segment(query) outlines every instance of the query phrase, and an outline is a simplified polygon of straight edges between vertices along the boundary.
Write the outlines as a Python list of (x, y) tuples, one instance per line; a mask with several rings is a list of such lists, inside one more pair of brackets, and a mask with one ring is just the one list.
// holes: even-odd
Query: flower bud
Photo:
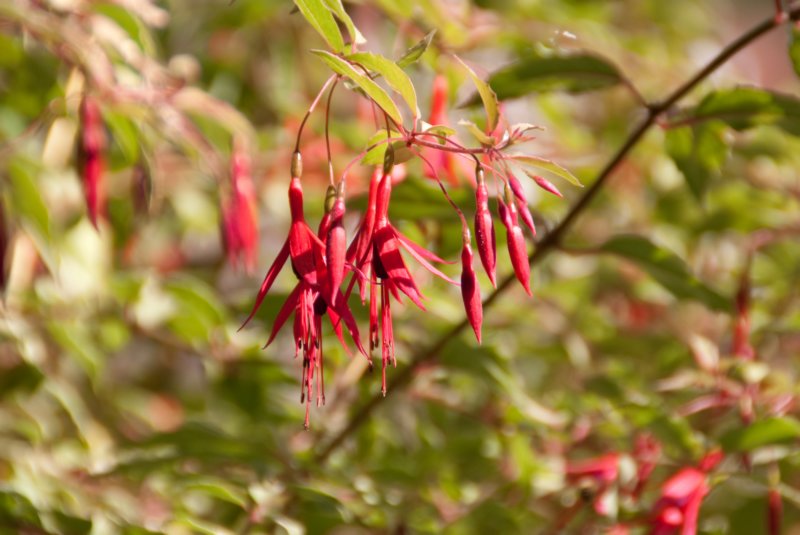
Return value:
[(328, 281), (330, 285), (330, 301), (332, 305), (336, 305), (336, 298), (339, 293), (339, 288), (344, 277), (346, 249), (346, 234), (343, 224), (343, 218), (345, 210), (343, 182), (340, 186), (336, 192), (332, 208), (330, 212), (331, 222), (326, 241), (326, 258)]
[(507, 230), (507, 245), (510, 259), (516, 275), (528, 295), (531, 295), (529, 282), (530, 278), (530, 265), (523, 233), (518, 223), (518, 212), (510, 189), (506, 185), (505, 192), (505, 196), (506, 202), (500, 201), (500, 205), (501, 218)]
[(481, 329), (483, 316), (481, 296), (476, 274), (473, 267), (473, 254), (469, 238), (469, 232), (467, 231), (466, 239), (463, 245), (461, 257), (462, 261), (461, 286), (461, 292), (467, 318), (475, 333), (478, 343), (481, 343)]
[(540, 176), (528, 173), (528, 175), (539, 187), (548, 192), (559, 197), (560, 198), (564, 196), (561, 193), (552, 183)]
[(475, 215), (474, 226), (476, 237), (476, 242), (482, 264), (493, 286), (496, 286), (495, 269), (496, 271), (496, 240), (492, 216), (488, 204), (488, 191), (485, 182), (483, 170), (477, 166), (476, 173), (476, 211)]
[(508, 183), (514, 195), (515, 199), (514, 199), (520, 215), (524, 223), (530, 230), (534, 237), (536, 234), (535, 225), (526, 200), (522, 186), (516, 177), (512, 173), (507, 173)]

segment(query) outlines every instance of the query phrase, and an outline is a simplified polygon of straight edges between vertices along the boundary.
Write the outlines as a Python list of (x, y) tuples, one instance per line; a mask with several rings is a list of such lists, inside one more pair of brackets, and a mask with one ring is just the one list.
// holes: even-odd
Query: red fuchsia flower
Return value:
[[(300, 400), (306, 402), (305, 427), (309, 426), (309, 407), (315, 388), (315, 373), (319, 368), (316, 380), (317, 405), (324, 404), (323, 362), (321, 327), (321, 317), (327, 313), (339, 340), (344, 344), (341, 330), (343, 322), (360, 352), (367, 356), (361, 343), (356, 323), (341, 293), (337, 290), (337, 302), (335, 306), (328, 298), (332, 293), (325, 263), (325, 246), (304, 220), (303, 195), (299, 176), (302, 171), (300, 153), (295, 153), (292, 165), (292, 177), (289, 189), (289, 202), (292, 221), (288, 237), (262, 283), (253, 308), (243, 326), (247, 324), (255, 314), (288, 258), (299, 283), (289, 296), (276, 317), (267, 345), (271, 344), (279, 331), (293, 312), (294, 318), (295, 357), (303, 350), (303, 387)], [(323, 234), (329, 229), (322, 227)]]
[(567, 480), (574, 483), (590, 482), (596, 491), (596, 497), (593, 503), (595, 510), (598, 514), (606, 516), (612, 513), (607, 508), (605, 496), (617, 480), (619, 472), (619, 453), (611, 453), (598, 457), (568, 462), (566, 470)]
[[(368, 209), (348, 254), (348, 260), (354, 267), (354, 278), (364, 277), (368, 280), (370, 304), (369, 324), (370, 350), (380, 346), (382, 366), (382, 393), (386, 394), (386, 369), (389, 363), (396, 364), (391, 308), (391, 296), (399, 302), (404, 293), (417, 307), (426, 310), (422, 302), (423, 296), (406, 265), (401, 254), (401, 248), (409, 253), (430, 272), (454, 284), (458, 284), (435, 268), (429, 261), (444, 262), (441, 258), (414, 243), (393, 227), (388, 218), (388, 211), (392, 187), (391, 166), (391, 153), (387, 153), (387, 159), (379, 182), (375, 185), (374, 177), (371, 185)], [(351, 292), (353, 285), (352, 281), (347, 293)]]
[(661, 495), (654, 507), (654, 516), (652, 522), (651, 535), (696, 535), (700, 508), (703, 499), (710, 490), (707, 475), (722, 459), (722, 453), (717, 450), (708, 454), (697, 467), (686, 467), (680, 470), (663, 484), (661, 490)]
[(80, 171), (83, 181), (88, 214), (91, 222), (97, 229), (97, 221), (103, 202), (103, 195), (102, 182), (104, 171), (104, 160), (103, 155), (106, 145), (106, 139), (100, 107), (91, 96), (85, 95), (81, 101), (80, 110), (80, 136), (78, 156)]
[(532, 295), (530, 288), (530, 267), (527, 250), (523, 233), (518, 221), (518, 210), (513, 198), (510, 188), (506, 184), (505, 191), (505, 201), (498, 199), (499, 212), (501, 220), (506, 228), (507, 232), (507, 244), (510, 259), (517, 278), (522, 285), (528, 295)]
[(496, 241), (493, 220), (488, 204), (488, 192), (485, 181), (483, 170), (479, 165), (476, 170), (476, 209), (474, 225), (477, 246), (482, 264), (493, 286), (496, 286)]
[[(446, 77), (438, 74), (434, 79), (431, 104), (431, 112), (428, 119), (428, 123), (432, 125), (438, 125), (447, 126), (448, 81)], [(447, 151), (440, 151), (427, 151), (432, 153), (428, 157), (433, 165), (437, 169), (443, 170), (446, 178), (451, 185), (458, 185), (457, 167), (458, 163), (454, 153)], [(437, 178), (432, 169), (425, 167), (425, 175), (430, 178)]]
[(231, 194), (223, 209), (223, 231), (224, 241), (230, 263), (236, 267), (241, 261), (248, 272), (253, 272), (257, 261), (259, 233), (256, 196), (250, 170), (250, 161), (248, 155), (240, 144), (236, 143), (233, 150), (231, 169)]
[(461, 257), (462, 262), (461, 285), (461, 291), (467, 318), (475, 333), (478, 343), (481, 343), (481, 330), (483, 315), (482, 302), (476, 274), (473, 265), (473, 261), (474, 257), (471, 246), (471, 238), (468, 228), (465, 228)]

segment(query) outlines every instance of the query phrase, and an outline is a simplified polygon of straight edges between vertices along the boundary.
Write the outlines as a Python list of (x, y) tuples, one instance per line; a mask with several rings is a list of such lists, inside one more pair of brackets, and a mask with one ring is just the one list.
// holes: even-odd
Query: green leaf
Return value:
[(357, 29), (352, 20), (345, 10), (341, 0), (324, 0), (325, 4), (346, 27), (353, 43), (360, 45), (366, 43), (366, 40), (358, 29)]
[(528, 94), (558, 91), (575, 93), (609, 87), (620, 83), (623, 78), (615, 66), (599, 56), (586, 54), (542, 56), (534, 53), (490, 75), (489, 83), (501, 100), (520, 97)]
[(760, 447), (793, 442), (800, 438), (800, 421), (787, 417), (774, 417), (756, 422), (746, 427), (732, 429), (723, 435), (719, 441), (726, 451), (750, 451)]
[[(456, 130), (450, 127), (443, 125), (431, 125), (422, 121), (421, 126), (422, 132), (427, 133), (433, 134), (437, 136), (449, 137), (456, 134)], [(445, 141), (441, 139), (437, 140), (444, 145)]]
[(465, 127), (473, 136), (477, 141), (483, 145), (489, 146), (493, 146), (495, 143), (495, 139), (491, 136), (486, 134), (473, 122), (465, 119), (461, 119), (458, 124)]
[(48, 210), (40, 194), (39, 189), (32, 176), (36, 171), (33, 165), (19, 158), (12, 161), (9, 170), (12, 185), (11, 194), (11, 205), (15, 213), (19, 216), (37, 233), (38, 237), (48, 240), (50, 239), (50, 223)]
[(404, 68), (418, 61), (430, 45), (437, 30), (433, 30), (424, 36), (423, 39), (407, 50), (396, 62), (399, 67)]
[(348, 56), (348, 59), (358, 63), (370, 70), (375, 72), (381, 75), (392, 89), (401, 95), (408, 105), (414, 118), (419, 117), (420, 113), (417, 103), (417, 98), (413, 84), (407, 74), (394, 62), (382, 56), (366, 52), (364, 53), (356, 53)]
[(683, 175), (692, 193), (697, 199), (701, 200), (712, 177), (718, 174), (728, 155), (729, 149), (722, 135), (723, 123), (716, 121), (700, 124), (693, 127), (687, 126), (668, 130), (666, 134), (666, 148), (667, 152)]
[(666, 249), (658, 247), (644, 237), (635, 235), (620, 235), (611, 239), (600, 247), (601, 251), (619, 255), (637, 264), (667, 290), (678, 298), (691, 299), (701, 302), (713, 309), (728, 312), (731, 308), (731, 301), (705, 285), (690, 273), (689, 269), (681, 258)]
[(487, 116), (487, 131), (492, 132), (496, 127), (499, 119), (498, 102), (498, 97), (489, 85), (485, 81), (478, 77), (474, 71), (464, 62), (460, 58), (456, 58), (468, 72), (477, 90), (485, 108)]
[(513, 154), (508, 156), (515, 161), (522, 164), (531, 166), (548, 171), (566, 180), (570, 183), (579, 187), (583, 187), (583, 184), (569, 171), (561, 166), (550, 160), (532, 155), (518, 154)]
[(294, 0), (295, 4), (306, 19), (323, 38), (334, 51), (341, 52), (344, 50), (344, 42), (338, 26), (326, 2), (322, 0)]
[(354, 82), (359, 87), (393, 120), (398, 124), (402, 124), (402, 117), (397, 107), (394, 102), (385, 91), (368, 76), (360, 72), (352, 65), (340, 57), (323, 50), (312, 50), (312, 52), (319, 57), (335, 72), (348, 78)]
[[(376, 145), (387, 138), (386, 129), (381, 129), (370, 137), (366, 145), (369, 150), (361, 161), (362, 165), (382, 165), (387, 147), (388, 143), (383, 143)], [(404, 141), (396, 141), (391, 143), (395, 151), (394, 163), (398, 164), (409, 160), (413, 157), (413, 153), (408, 149)], [(400, 138), (403, 136), (395, 131), (390, 131), (389, 137), (394, 138)]]
[(789, 56), (796, 74), (800, 77), (800, 29), (793, 25), (789, 45)]
[(677, 124), (694, 124), (705, 121), (719, 120), (737, 130), (744, 130), (761, 125), (775, 125), (793, 135), (800, 136), (800, 100), (792, 96), (760, 89), (744, 87), (711, 92), (705, 97), (698, 106), (684, 111), (677, 119)]

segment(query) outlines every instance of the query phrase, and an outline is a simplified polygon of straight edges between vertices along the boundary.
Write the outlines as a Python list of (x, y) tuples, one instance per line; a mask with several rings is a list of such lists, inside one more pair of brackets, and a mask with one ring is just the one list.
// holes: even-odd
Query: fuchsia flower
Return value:
[(473, 255), (469, 230), (465, 228), (461, 257), (462, 261), (461, 290), (467, 318), (475, 333), (478, 343), (481, 344), (481, 330), (483, 315), (482, 302), (476, 274), (473, 265)]
[(654, 515), (652, 523), (651, 535), (697, 535), (697, 525), (701, 503), (710, 490), (707, 475), (722, 459), (722, 453), (717, 450), (706, 455), (697, 467), (685, 467), (680, 470), (663, 484), (661, 490), (661, 496), (654, 506)]
[[(276, 317), (267, 345), (271, 344), (275, 337), (290, 315), (294, 312), (295, 357), (302, 349), (303, 357), (303, 387), (300, 400), (306, 402), (305, 427), (309, 426), (309, 407), (315, 388), (315, 371), (319, 368), (316, 385), (317, 405), (324, 404), (324, 390), (321, 324), (322, 316), (327, 313), (338, 337), (344, 346), (341, 322), (346, 327), (360, 352), (367, 356), (361, 343), (356, 323), (339, 289), (330, 289), (325, 260), (325, 245), (306, 223), (303, 208), (303, 195), (299, 176), (302, 168), (300, 154), (295, 153), (289, 190), (289, 202), (292, 221), (288, 237), (262, 283), (253, 308), (243, 326), (252, 319), (288, 258), (299, 283), (289, 296)], [(327, 232), (327, 225), (324, 220), (321, 234)], [(335, 305), (330, 297), (334, 293), (338, 296)]]
[[(400, 249), (404, 249), (430, 272), (454, 284), (458, 284), (435, 268), (429, 261), (445, 262), (437, 256), (409, 240), (390, 224), (388, 217), (388, 210), (392, 187), (391, 170), (391, 156), (389, 156), (381, 177), (376, 186), (375, 176), (370, 186), (369, 206), (348, 255), (348, 260), (354, 267), (354, 277), (365, 276), (369, 284), (370, 307), (369, 324), (370, 350), (381, 346), (382, 368), (382, 393), (386, 394), (386, 368), (390, 362), (396, 366), (391, 308), (391, 296), (399, 302), (403, 293), (421, 309), (426, 310), (422, 302), (423, 297), (404, 261)], [(351, 281), (348, 294), (353, 286)], [(369, 275), (363, 275), (368, 269)]]
[(248, 272), (253, 272), (257, 261), (259, 234), (256, 197), (251, 175), (249, 157), (240, 144), (236, 143), (233, 150), (231, 170), (231, 194), (223, 208), (223, 232), (224, 242), (230, 263), (235, 266), (242, 262)]
[(596, 497), (594, 501), (594, 508), (597, 513), (605, 516), (612, 513), (606, 509), (606, 494), (617, 480), (619, 472), (619, 453), (610, 453), (599, 457), (574, 461), (569, 462), (566, 469), (567, 479), (572, 482), (590, 481), (596, 489)]
[(101, 111), (96, 101), (86, 94), (81, 101), (80, 110), (80, 136), (78, 154), (78, 161), (83, 181), (88, 215), (91, 222), (97, 229), (97, 222), (103, 202), (103, 193), (102, 182), (105, 165), (103, 155), (106, 145), (106, 138)]

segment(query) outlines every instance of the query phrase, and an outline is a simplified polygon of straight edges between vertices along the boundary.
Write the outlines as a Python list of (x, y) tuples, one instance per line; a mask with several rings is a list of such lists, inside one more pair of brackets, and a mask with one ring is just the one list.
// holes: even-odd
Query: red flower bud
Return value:
[(510, 189), (506, 188), (506, 203), (499, 199), (499, 209), (502, 220), (507, 230), (507, 244), (510, 259), (516, 275), (528, 295), (532, 295), (529, 282), (530, 278), (530, 265), (528, 257), (527, 249), (521, 227), (519, 226), (517, 209), (512, 197)]
[(507, 174), (508, 183), (513, 193), (515, 198), (514, 200), (522, 220), (534, 236), (536, 235), (535, 225), (531, 214), (521, 185), (514, 175), (510, 173)]
[(331, 222), (327, 235), (326, 244), (326, 256), (327, 272), (330, 286), (331, 296), (330, 298), (331, 304), (335, 305), (337, 296), (344, 276), (346, 251), (347, 247), (346, 240), (346, 234), (343, 224), (343, 218), (345, 211), (343, 184), (340, 183), (340, 187), (337, 192), (330, 214)]
[(469, 232), (467, 229), (461, 256), (462, 262), (461, 285), (461, 291), (467, 317), (475, 333), (478, 343), (481, 343), (481, 329), (483, 316), (481, 295), (473, 265), (473, 253), (471, 247), (469, 236)]
[(100, 212), (103, 198), (102, 182), (104, 167), (103, 154), (106, 144), (105, 134), (100, 107), (93, 98), (87, 95), (83, 98), (80, 108), (80, 121), (81, 125), (78, 160), (83, 180), (88, 214), (91, 222), (97, 229), (97, 219)]
[(529, 173), (527, 174), (538, 186), (544, 190), (561, 198), (563, 196), (561, 193), (552, 183), (540, 176)]
[(496, 267), (496, 242), (493, 221), (488, 204), (488, 191), (485, 183), (483, 170), (479, 167), (476, 171), (476, 210), (474, 224), (477, 248), (484, 268), (493, 286), (496, 286), (496, 279), (495, 275)]

